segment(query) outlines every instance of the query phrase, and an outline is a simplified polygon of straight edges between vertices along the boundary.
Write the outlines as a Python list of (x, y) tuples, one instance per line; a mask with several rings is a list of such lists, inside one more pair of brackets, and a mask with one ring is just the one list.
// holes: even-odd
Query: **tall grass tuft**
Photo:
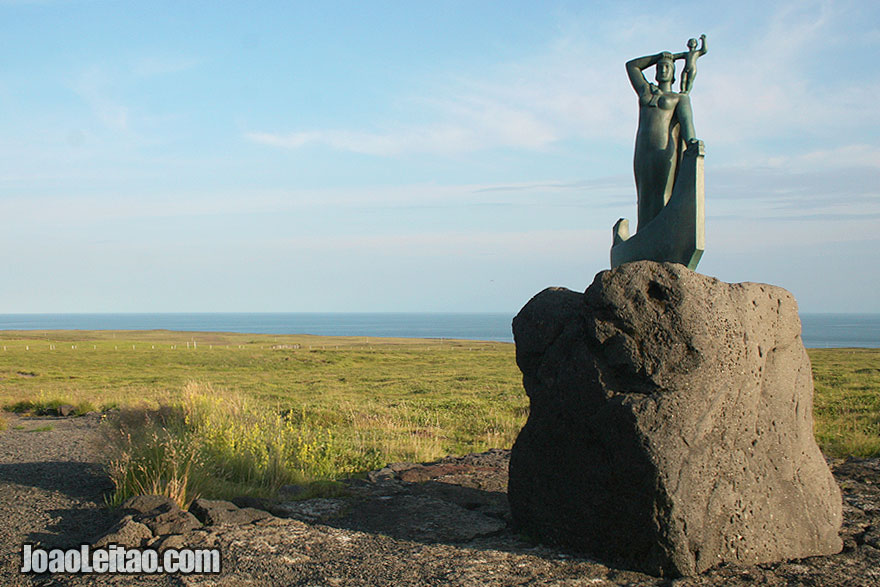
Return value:
[(105, 437), (108, 454), (107, 469), (114, 486), (114, 491), (108, 500), (109, 505), (117, 506), (133, 495), (152, 494), (168, 496), (182, 507), (187, 507), (199, 494), (203, 479), (193, 472), (202, 470), (197, 440), (193, 438), (185, 423), (182, 410), (164, 406), (158, 410), (138, 409), (128, 409), (118, 412), (105, 429)]
[(4, 431), (7, 427), (7, 423), (6, 419), (2, 413), (1, 411), (0, 414), (0, 431)]
[(186, 385), (177, 402), (152, 410), (124, 410), (111, 421), (107, 436), (110, 453), (108, 471), (116, 488), (109, 503), (116, 505), (133, 495), (144, 493), (167, 495), (184, 507), (198, 496), (221, 498), (239, 495), (274, 495), (282, 485), (327, 480), (375, 468), (380, 464), (377, 451), (361, 444), (340, 441), (332, 430), (307, 413), (266, 409), (235, 393), (215, 391), (210, 385), (190, 382)]

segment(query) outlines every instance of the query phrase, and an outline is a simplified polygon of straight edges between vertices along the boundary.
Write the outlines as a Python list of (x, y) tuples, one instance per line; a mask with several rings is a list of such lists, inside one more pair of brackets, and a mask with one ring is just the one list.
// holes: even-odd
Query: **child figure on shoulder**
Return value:
[(700, 35), (701, 47), (697, 50), (697, 39), (692, 38), (688, 40), (687, 44), (689, 51), (675, 54), (674, 59), (683, 59), (685, 63), (681, 78), (680, 89), (680, 93), (684, 94), (688, 94), (692, 88), (694, 80), (696, 76), (696, 64), (697, 58), (707, 53), (706, 42), (706, 34)]

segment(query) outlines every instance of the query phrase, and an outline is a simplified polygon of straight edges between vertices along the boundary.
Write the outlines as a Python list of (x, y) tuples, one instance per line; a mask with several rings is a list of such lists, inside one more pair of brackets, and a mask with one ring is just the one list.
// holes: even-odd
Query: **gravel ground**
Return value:
[(19, 573), (22, 544), (26, 542), (52, 547), (69, 546), (91, 541), (117, 517), (103, 506), (103, 494), (112, 487), (100, 466), (96, 464), (99, 438), (97, 431), (100, 418), (97, 414), (76, 418), (21, 417), (4, 413), (8, 428), (0, 434), (0, 517), (3, 521), (0, 530), (0, 583), (6, 585), (29, 584)]
[(446, 459), (433, 465), (395, 464), (351, 484), (347, 497), (341, 500), (312, 500), (282, 504), (289, 518), (270, 517), (249, 524), (204, 526), (174, 538), (194, 547), (220, 547), (224, 559), (221, 575), (24, 576), (18, 573), (22, 542), (68, 547), (95, 540), (123, 514), (102, 508), (102, 496), (110, 487), (97, 464), (99, 415), (76, 418), (9, 418), (9, 428), (0, 434), (0, 585), (231, 585), (464, 585), (480, 587), (516, 585), (622, 585), (690, 587), (716, 585), (744, 585), (865, 586), (880, 585), (880, 459), (832, 461), (832, 468), (844, 494), (844, 551), (838, 555), (747, 567), (725, 565), (700, 576), (669, 581), (611, 567), (574, 553), (526, 542), (510, 530), (505, 491), (509, 450)]

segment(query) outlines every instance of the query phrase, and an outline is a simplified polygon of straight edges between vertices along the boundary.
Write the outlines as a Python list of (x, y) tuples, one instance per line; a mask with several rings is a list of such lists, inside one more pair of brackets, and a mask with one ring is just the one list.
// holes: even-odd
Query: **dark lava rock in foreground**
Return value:
[(680, 265), (644, 261), (601, 272), (584, 294), (556, 288), (535, 295), (513, 321), (518, 363), (531, 404), (531, 414), (512, 451), (508, 493), (515, 526), (533, 537), (592, 554), (619, 565), (663, 576), (694, 575), (722, 563), (756, 564), (840, 552), (841, 494), (814, 440), (812, 426), (812, 378), (794, 298), (780, 287), (752, 283), (730, 284), (696, 273)]

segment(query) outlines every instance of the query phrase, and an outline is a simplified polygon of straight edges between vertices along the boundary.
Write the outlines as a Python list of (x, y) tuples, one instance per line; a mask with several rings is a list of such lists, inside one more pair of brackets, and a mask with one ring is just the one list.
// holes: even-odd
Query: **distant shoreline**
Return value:
[[(511, 324), (514, 314), (504, 313), (147, 313), (109, 314), (0, 314), (0, 331), (142, 331), (165, 330), (173, 332), (188, 332), (331, 336), (489, 341), (513, 343)], [(862, 313), (802, 313), (803, 338), (806, 348), (880, 348), (880, 314)]]
[(167, 340), (173, 342), (179, 339), (181, 345), (188, 340), (194, 340), (201, 345), (203, 340), (231, 338), (238, 344), (257, 343), (264, 345), (271, 342), (277, 342), (279, 347), (287, 347), (289, 342), (298, 343), (306, 340), (314, 346), (323, 343), (330, 345), (335, 341), (342, 341), (358, 344), (406, 343), (411, 342), (420, 346), (445, 343), (507, 345), (514, 345), (513, 341), (509, 341), (440, 337), (419, 337), (340, 335), (323, 335), (303, 333), (264, 333), (254, 332), (153, 329), (38, 329), (32, 330), (16, 329), (0, 330), (0, 344), (4, 341), (41, 341), (53, 343), (111, 341), (117, 338), (121, 341), (132, 340)]

